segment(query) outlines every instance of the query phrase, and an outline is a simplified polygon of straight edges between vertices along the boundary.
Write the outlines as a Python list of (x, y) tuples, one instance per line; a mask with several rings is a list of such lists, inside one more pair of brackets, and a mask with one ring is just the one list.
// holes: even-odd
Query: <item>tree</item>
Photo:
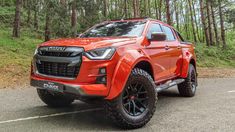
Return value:
[(211, 10), (212, 20), (214, 32), (215, 33), (216, 45), (219, 46), (219, 41), (217, 27), (216, 22), (214, 8), (213, 10), (213, 6), (211, 3)]
[(209, 46), (214, 45), (213, 35), (212, 31), (212, 27), (211, 24), (212, 26), (211, 19), (210, 10), (211, 0), (207, 0), (206, 3), (207, 17), (208, 21), (208, 25), (206, 26), (208, 26), (209, 36)]
[(133, 0), (133, 6), (134, 18), (137, 18), (138, 16), (138, 11), (137, 13), (138, 9), (137, 4), (137, 0)]
[(209, 43), (208, 27), (207, 29), (206, 23), (204, 11), (204, 1), (202, 0), (200, 0), (200, 7), (201, 19), (203, 28), (206, 41), (207, 46), (211, 45)]
[(107, 17), (108, 13), (108, 4), (107, 0), (103, 0), (104, 8), (103, 13), (104, 17)]
[(166, 4), (166, 14), (167, 22), (170, 26), (172, 24), (171, 17), (170, 8), (170, 4), (169, 0), (165, 0)]
[(45, 26), (45, 41), (49, 41), (51, 37), (50, 25), (50, 21), (51, 21), (49, 13), (46, 14), (46, 18), (45, 23), (46, 21)]
[(22, 0), (16, 0), (16, 5), (15, 16), (13, 30), (13, 35), (11, 36), (16, 37), (20, 37), (20, 14), (21, 8)]
[(223, 14), (222, 11), (222, 7), (221, 0), (218, 0), (219, 8), (220, 23), (221, 31), (221, 36), (224, 50), (226, 47), (226, 40), (225, 37), (226, 39), (225, 35), (224, 22)]
[(37, 0), (35, 0), (34, 7), (33, 11), (34, 9), (34, 20), (33, 25), (36, 31), (37, 31), (39, 27), (38, 28), (39, 23), (38, 25), (38, 19), (39, 5), (39, 1)]
[(193, 33), (193, 37), (195, 42), (197, 42), (197, 39), (195, 29), (194, 22), (195, 24), (193, 17), (192, 4), (191, 0), (188, 0), (189, 8), (190, 12), (191, 22)]
[(174, 0), (174, 5), (175, 15), (176, 23), (176, 27), (178, 31), (180, 30), (179, 25), (179, 13), (178, 9), (177, 0)]
[(76, 0), (73, 0), (72, 5), (72, 11), (71, 20), (72, 32), (72, 36), (75, 37), (76, 37), (77, 33), (77, 11)]

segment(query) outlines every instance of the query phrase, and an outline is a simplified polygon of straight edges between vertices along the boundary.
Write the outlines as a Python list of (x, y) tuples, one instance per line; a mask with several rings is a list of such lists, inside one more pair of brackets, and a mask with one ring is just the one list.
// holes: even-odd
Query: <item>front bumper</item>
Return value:
[[(41, 80), (31, 79), (30, 81), (30, 85), (39, 89), (43, 89), (48, 90), (52, 92), (54, 92), (66, 94), (71, 94), (78, 97), (102, 97), (106, 95), (106, 92), (105, 92), (107, 88), (103, 84), (99, 84), (81, 85), (77, 85), (65, 83), (58, 82), (45, 80)], [(48, 85), (48, 83), (51, 84), (51, 87), (46, 87), (44, 86), (45, 84)], [(56, 86), (56, 89), (52, 87), (55, 86)]]

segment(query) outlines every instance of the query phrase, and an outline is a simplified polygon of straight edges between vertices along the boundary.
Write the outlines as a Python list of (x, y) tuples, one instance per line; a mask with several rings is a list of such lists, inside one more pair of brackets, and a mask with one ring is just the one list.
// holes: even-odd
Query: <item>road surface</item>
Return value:
[[(176, 87), (163, 92), (159, 95), (159, 99), (156, 112), (151, 121), (144, 127), (136, 130), (141, 132), (156, 131), (180, 131), (178, 132), (187, 131), (222, 131), (235, 132), (235, 78), (224, 78), (222, 79), (199, 79), (199, 86), (195, 97), (191, 98), (180, 97), (176, 88)], [(43, 131), (57, 132), (64, 131), (122, 131), (111, 123), (107, 118), (102, 107), (97, 105), (97, 106), (90, 105), (77, 101), (69, 108), (61, 108), (57, 109), (49, 108), (40, 101), (36, 93), (35, 89), (30, 87), (31, 88), (13, 89), (4, 89), (0, 90), (0, 131), (2, 132), (23, 131), (21, 132), (30, 131), (38, 132)]]

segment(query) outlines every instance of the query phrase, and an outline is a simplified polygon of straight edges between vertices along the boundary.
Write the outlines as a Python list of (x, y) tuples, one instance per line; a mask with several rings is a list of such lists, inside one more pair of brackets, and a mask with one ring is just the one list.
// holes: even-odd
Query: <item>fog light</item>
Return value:
[(101, 78), (101, 82), (106, 82), (106, 76), (105, 76)]
[(106, 68), (100, 68), (99, 70), (99, 74), (106, 74)]
[(107, 82), (107, 74), (106, 67), (101, 68), (99, 70), (99, 74), (98, 72), (99, 75), (96, 79), (96, 83), (99, 84), (106, 84)]
[(99, 76), (101, 77), (97, 77), (96, 82), (98, 84), (106, 84), (107, 82), (107, 80), (106, 76)]

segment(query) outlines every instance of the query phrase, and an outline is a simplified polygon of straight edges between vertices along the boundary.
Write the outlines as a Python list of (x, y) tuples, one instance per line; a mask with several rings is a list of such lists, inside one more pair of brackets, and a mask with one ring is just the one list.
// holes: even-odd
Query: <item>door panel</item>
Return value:
[(170, 49), (169, 53), (170, 55), (170, 63), (169, 68), (171, 76), (179, 76), (181, 72), (182, 60), (182, 53), (180, 44), (176, 41), (177, 42), (168, 42), (168, 45)]
[(170, 56), (169, 59), (170, 63), (169, 64), (169, 68), (170, 76), (173, 77), (179, 76), (181, 72), (182, 57), (182, 53), (180, 43), (177, 38), (175, 33), (174, 32), (171, 28), (166, 26), (162, 26), (163, 29), (167, 36), (167, 40), (166, 42), (169, 47), (169, 51), (168, 52)]
[(151, 42), (151, 44), (147, 47), (144, 49), (147, 54), (151, 57), (153, 65), (154, 65), (154, 73), (155, 73), (154, 77), (157, 82), (165, 80), (169, 78), (170, 76), (169, 66), (170, 60), (169, 62), (170, 57), (169, 50), (167, 50), (165, 49), (166, 43), (164, 42)]

